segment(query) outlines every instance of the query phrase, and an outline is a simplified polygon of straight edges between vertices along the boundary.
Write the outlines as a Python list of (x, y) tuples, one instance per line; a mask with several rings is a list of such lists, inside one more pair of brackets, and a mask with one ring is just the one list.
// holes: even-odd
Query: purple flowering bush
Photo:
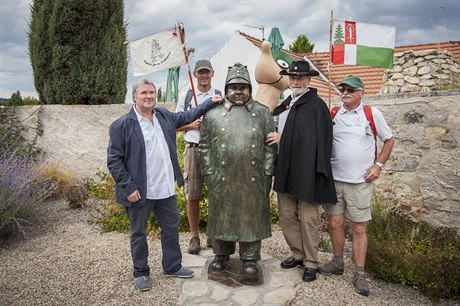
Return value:
[(6, 151), (0, 154), (0, 236), (17, 233), (23, 233), (22, 227), (29, 222), (25, 218), (28, 207), (40, 205), (53, 192), (56, 187), (55, 183), (41, 176), (37, 168), (45, 159), (28, 159), (19, 157), (13, 154), (8, 155)]
[(0, 220), (0, 236), (18, 233), (24, 233), (23, 227), (29, 223), (26, 219), (28, 208), (39, 205), (48, 197), (52, 194), (56, 187), (56, 183), (42, 175), (38, 168), (46, 161), (46, 157), (36, 148), (34, 142), (27, 141), (22, 135), (24, 128), (17, 118), (13, 107), (0, 107)]

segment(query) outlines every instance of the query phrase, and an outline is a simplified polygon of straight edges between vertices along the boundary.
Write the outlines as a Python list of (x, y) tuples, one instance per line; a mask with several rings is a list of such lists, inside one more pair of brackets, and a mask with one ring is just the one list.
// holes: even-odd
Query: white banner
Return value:
[(172, 28), (146, 37), (132, 42), (130, 43), (130, 47), (132, 66), (134, 76), (140, 76), (165, 69), (182, 65), (186, 63), (180, 36), (180, 29)]

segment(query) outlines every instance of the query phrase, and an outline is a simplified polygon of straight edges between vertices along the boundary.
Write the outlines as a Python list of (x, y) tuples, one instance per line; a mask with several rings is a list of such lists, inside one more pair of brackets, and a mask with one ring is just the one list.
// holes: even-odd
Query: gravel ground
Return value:
[[(134, 288), (128, 235), (114, 232), (103, 232), (91, 222), (96, 214), (94, 203), (83, 209), (70, 209), (64, 201), (54, 201), (46, 203), (33, 213), (33, 223), (27, 230), (27, 238), (0, 240), (0, 305), (169, 305), (176, 305), (179, 294), (175, 279), (161, 277), (162, 270), (160, 266), (161, 250), (159, 237), (149, 238), (152, 291), (140, 292)], [(354, 293), (351, 283), (352, 273), (351, 269), (346, 269), (345, 275), (327, 277), (319, 275), (317, 281), (309, 283), (298, 282), (296, 296), (290, 305), (432, 305), (433, 303), (413, 288), (387, 283), (371, 277), (371, 295), (367, 298)], [(291, 255), (279, 227), (273, 226), (273, 237), (263, 241), (262, 252), (281, 260)], [(181, 250), (186, 251), (189, 238), (189, 234), (180, 234)], [(350, 249), (347, 245), (346, 256), (346, 265), (351, 268)], [(320, 260), (326, 261), (331, 254), (320, 253)], [(442, 301), (441, 305), (458, 305), (451, 301)]]

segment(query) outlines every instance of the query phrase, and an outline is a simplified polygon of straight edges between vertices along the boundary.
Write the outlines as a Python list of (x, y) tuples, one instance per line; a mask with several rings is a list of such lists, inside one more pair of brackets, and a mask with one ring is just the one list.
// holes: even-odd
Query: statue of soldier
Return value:
[(235, 252), (236, 242), (239, 242), (239, 255), (243, 263), (242, 275), (249, 280), (257, 278), (259, 271), (257, 263), (260, 258), (261, 240), (271, 236), (269, 195), (274, 171), (274, 163), (277, 147), (266, 143), (266, 135), (270, 132), (275, 130), (274, 121), (269, 108), (252, 99), (252, 89), (248, 69), (240, 63), (236, 63), (228, 69), (225, 87), (225, 98), (224, 102), (206, 113), (201, 128), (200, 153), (202, 172), (209, 191), (208, 218), (207, 234), (213, 238), (213, 251), (215, 256), (211, 264), (212, 271), (224, 271), (231, 255)]

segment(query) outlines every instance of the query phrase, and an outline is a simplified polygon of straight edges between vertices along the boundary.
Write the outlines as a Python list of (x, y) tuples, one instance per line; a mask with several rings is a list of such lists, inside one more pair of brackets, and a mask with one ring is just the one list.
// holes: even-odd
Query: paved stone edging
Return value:
[[(189, 279), (177, 279), (178, 288), (181, 293), (178, 301), (178, 305), (262, 305), (286, 305), (295, 297), (296, 291), (296, 284), (302, 281), (301, 278), (303, 269), (293, 269), (285, 270), (280, 268), (280, 260), (264, 254), (258, 264), (264, 275), (264, 284), (257, 286), (244, 286), (233, 288), (212, 280), (208, 280), (208, 276), (207, 271), (209, 263), (214, 257), (211, 249), (204, 249), (197, 255), (193, 255), (186, 253), (183, 254), (183, 266), (190, 268), (194, 271), (194, 277)], [(236, 254), (231, 258), (238, 258)]]

